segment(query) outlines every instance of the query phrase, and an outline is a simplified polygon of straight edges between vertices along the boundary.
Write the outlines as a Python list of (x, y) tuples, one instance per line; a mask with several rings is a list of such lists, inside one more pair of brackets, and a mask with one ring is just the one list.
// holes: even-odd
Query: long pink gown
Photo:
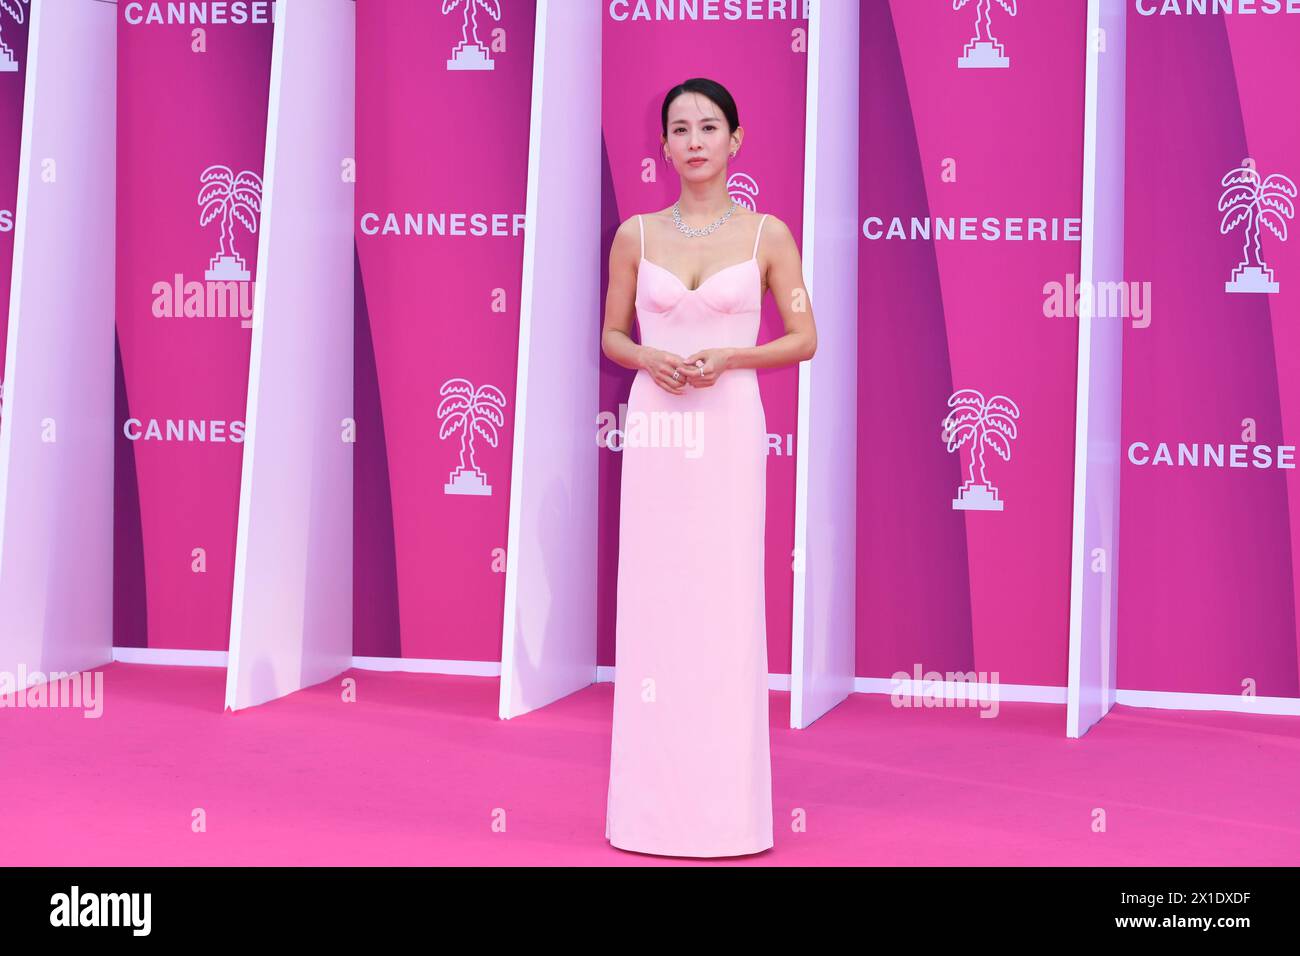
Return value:
[[(617, 848), (661, 855), (711, 857), (752, 854), (773, 846), (764, 584), (766, 425), (755, 369), (725, 370), (713, 386), (673, 395), (658, 387), (644, 369), (635, 376), (629, 395), (622, 461), (614, 704), (606, 837)], [(718, 270), (692, 291), (673, 273), (646, 258), (643, 222), (635, 308), (643, 344), (687, 356), (703, 347), (754, 347), (760, 323), (761, 274), (756, 255), (765, 215), (756, 228), (753, 257)]]

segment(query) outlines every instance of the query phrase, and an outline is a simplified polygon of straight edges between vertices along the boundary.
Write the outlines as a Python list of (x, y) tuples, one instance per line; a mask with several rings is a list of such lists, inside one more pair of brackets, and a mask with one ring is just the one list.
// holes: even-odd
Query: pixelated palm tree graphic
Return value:
[(748, 174), (736, 172), (730, 175), (727, 181), (728, 196), (738, 205), (752, 212), (756, 210), (756, 198), (759, 192), (759, 188), (755, 179)]
[(1244, 164), (1228, 172), (1220, 182), (1225, 188), (1219, 199), (1218, 210), (1224, 214), (1220, 226), (1221, 235), (1226, 235), (1244, 224), (1242, 260), (1225, 286), (1226, 292), (1252, 292), (1277, 293), (1280, 286), (1274, 280), (1272, 271), (1264, 262), (1260, 243), (1262, 226), (1284, 242), (1287, 238), (1287, 220), (1295, 218), (1296, 183), (1278, 172), (1263, 178), (1252, 164)]
[[(0, 72), (16, 72), (19, 66), (12, 49), (5, 43), (2, 34), (4, 17), (0, 15)], [(7, 13), (19, 26), (25, 22), (24, 7), (30, 0), (0, 0), (0, 13)]]
[(442, 0), (441, 13), (445, 16), (459, 8), (463, 10), (462, 35), (461, 40), (454, 49), (451, 57), (447, 62), (447, 68), (453, 70), (490, 70), (494, 68), (487, 45), (480, 41), (477, 34), (477, 14), (480, 7), (495, 20), (500, 20), (501, 10), (498, 0)]
[(951, 411), (945, 420), (944, 439), (950, 453), (971, 444), (968, 479), (960, 488), (958, 498), (952, 501), (955, 510), (1003, 510), (1004, 503), (999, 497), (997, 488), (991, 485), (985, 473), (985, 448), (990, 449), (1005, 462), (1011, 458), (1011, 442), (1019, 435), (1016, 423), (1021, 412), (1013, 400), (1003, 395), (996, 395), (986, 400), (980, 391), (973, 389), (960, 389), (950, 396), (947, 404)]
[[(958, 61), (959, 68), (1009, 67), (1009, 60), (1005, 55), (1003, 46), (991, 32), (991, 16), (993, 0), (975, 0), (976, 30), (974, 37), (965, 45), (962, 57)], [(1018, 12), (1017, 0), (996, 0), (997, 4), (1010, 16), (1016, 16)], [(953, 11), (961, 11), (972, 0), (953, 0)]]
[(205, 275), (206, 279), (242, 281), (249, 278), (244, 258), (235, 250), (233, 224), (238, 220), (250, 234), (256, 234), (262, 199), (262, 181), (258, 175), (245, 169), (237, 174), (225, 165), (213, 165), (204, 170), (200, 178), (200, 189), (197, 200), (201, 208), (200, 226), (204, 228), (220, 216), (220, 247)]
[(459, 466), (451, 473), (443, 491), (448, 494), (491, 495), (491, 488), (486, 482), (486, 475), (476, 464), (474, 453), (475, 436), (480, 437), (495, 449), (498, 443), (497, 428), (504, 428), (504, 416), (501, 410), (506, 406), (506, 398), (499, 389), (491, 385), (475, 386), (465, 378), (453, 378), (445, 382), (440, 389), (441, 400), (437, 410), (437, 419), (441, 421), (438, 439), (443, 440), (457, 431), (460, 437)]

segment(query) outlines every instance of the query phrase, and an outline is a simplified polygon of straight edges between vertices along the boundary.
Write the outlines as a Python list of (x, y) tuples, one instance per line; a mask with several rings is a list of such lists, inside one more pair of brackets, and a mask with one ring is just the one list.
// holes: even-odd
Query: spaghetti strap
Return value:
[(756, 236), (752, 258), (756, 259), (762, 229), (768, 214), (764, 214), (760, 222)]
[(644, 229), (641, 215), (637, 216), (640, 234), (641, 254), (641, 258), (644, 258)]

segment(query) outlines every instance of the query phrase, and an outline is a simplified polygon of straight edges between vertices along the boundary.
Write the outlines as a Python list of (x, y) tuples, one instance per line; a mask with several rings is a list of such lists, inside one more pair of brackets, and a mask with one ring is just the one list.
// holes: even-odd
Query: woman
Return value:
[[(795, 241), (782, 220), (738, 207), (727, 194), (728, 164), (744, 140), (733, 98), (719, 83), (695, 77), (668, 91), (661, 109), (663, 155), (681, 177), (680, 199), (670, 208), (624, 221), (612, 242), (602, 350), (614, 363), (637, 370), (629, 395), (623, 444), (614, 705), (606, 836), (615, 847), (660, 855), (718, 857), (756, 853), (773, 846), (764, 584), (765, 464), (767, 435), (756, 370), (808, 360), (816, 349), (816, 332)], [(762, 297), (771, 288), (784, 322), (785, 335), (757, 347)], [(640, 345), (630, 337), (634, 312), (640, 329)]]

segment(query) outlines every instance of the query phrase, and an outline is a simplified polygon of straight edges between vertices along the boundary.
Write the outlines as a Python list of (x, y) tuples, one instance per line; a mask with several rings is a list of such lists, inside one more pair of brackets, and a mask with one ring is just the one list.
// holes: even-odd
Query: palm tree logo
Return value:
[(952, 410), (944, 421), (943, 437), (950, 453), (967, 444), (971, 445), (968, 479), (960, 488), (958, 497), (952, 502), (954, 510), (980, 510), (1003, 511), (1004, 503), (985, 475), (985, 449), (990, 448), (1005, 462), (1011, 458), (1011, 443), (1018, 435), (1017, 422), (1021, 412), (1013, 400), (1003, 394), (987, 399), (976, 389), (961, 389), (951, 394), (947, 404)]
[[(23, 5), (30, 0), (0, 0), (0, 12), (7, 13), (18, 25), (22, 25), (25, 21)], [(14, 55), (12, 50), (4, 41), (0, 35), (0, 72), (18, 72), (19, 64)], [(3, 17), (0, 15), (0, 26), (3, 26)]]
[(1252, 162), (1247, 161), (1222, 177), (1221, 184), (1225, 188), (1219, 199), (1218, 210), (1224, 213), (1220, 226), (1221, 235), (1225, 235), (1244, 223), (1245, 233), (1241, 263), (1234, 269), (1231, 280), (1225, 282), (1225, 291), (1231, 293), (1277, 293), (1280, 289), (1272, 271), (1263, 260), (1260, 243), (1262, 226), (1284, 242), (1287, 238), (1287, 219), (1294, 219), (1297, 185), (1289, 178), (1277, 172), (1263, 179)]
[(493, 70), (495, 66), (487, 46), (479, 40), (477, 32), (477, 13), (479, 6), (495, 20), (500, 20), (501, 12), (498, 0), (442, 0), (441, 12), (445, 16), (460, 7), (463, 11), (461, 40), (455, 47), (451, 56), (447, 61), (447, 70)]
[(476, 464), (474, 456), (474, 440), (476, 435), (483, 438), (493, 449), (498, 445), (497, 429), (504, 427), (504, 416), (500, 410), (506, 406), (506, 398), (500, 390), (490, 384), (476, 388), (465, 378), (452, 378), (443, 383), (439, 393), (442, 398), (437, 410), (437, 417), (441, 422), (438, 439), (444, 440), (454, 432), (460, 431), (459, 467), (452, 471), (444, 488), (445, 494), (480, 495), (491, 495), (491, 487), (486, 484), (486, 475)]
[[(976, 33), (966, 45), (962, 55), (957, 61), (958, 68), (1008, 68), (1010, 63), (1003, 46), (991, 33), (991, 13), (993, 0), (976, 0)], [(1018, 4), (1016, 0), (995, 0), (1009, 16), (1016, 16)], [(953, 0), (953, 11), (959, 11), (968, 4), (971, 0)]]
[(729, 198), (738, 205), (752, 212), (756, 211), (756, 204), (755, 200), (759, 192), (759, 187), (753, 177), (746, 173), (732, 173), (728, 178), (727, 183)]
[(238, 220), (251, 235), (256, 233), (262, 198), (262, 181), (258, 175), (248, 170), (236, 174), (226, 165), (213, 165), (204, 170), (200, 178), (200, 189), (196, 203), (201, 206), (200, 226), (205, 227), (221, 216), (220, 247), (204, 276), (208, 280), (246, 281), (250, 278), (244, 258), (236, 252), (234, 245), (233, 223)]

